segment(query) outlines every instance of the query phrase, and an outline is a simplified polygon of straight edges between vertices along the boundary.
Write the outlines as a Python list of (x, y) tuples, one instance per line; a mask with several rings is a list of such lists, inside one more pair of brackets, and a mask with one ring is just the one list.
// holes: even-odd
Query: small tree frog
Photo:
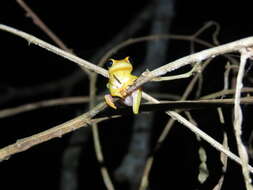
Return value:
[(138, 89), (133, 92), (128, 96), (126, 98), (126, 91), (129, 86), (131, 86), (138, 77), (131, 74), (133, 67), (130, 61), (129, 62), (129, 57), (124, 58), (126, 59), (119, 60), (111, 59), (107, 62), (108, 66), (109, 81), (107, 85), (108, 90), (109, 88), (110, 94), (105, 95), (105, 100), (107, 104), (111, 107), (115, 109), (117, 109), (117, 108), (113, 102), (113, 96), (115, 96), (120, 97), (122, 101), (125, 105), (132, 106), (134, 114), (138, 114), (141, 101), (142, 94), (142, 90)]

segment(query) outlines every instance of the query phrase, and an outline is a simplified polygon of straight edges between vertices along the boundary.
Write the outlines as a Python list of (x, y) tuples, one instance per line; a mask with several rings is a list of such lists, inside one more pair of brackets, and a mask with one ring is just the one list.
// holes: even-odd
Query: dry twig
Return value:
[[(133, 91), (140, 87), (140, 86), (158, 76), (164, 75), (168, 72), (176, 69), (191, 63), (200, 62), (206, 59), (219, 55), (230, 52), (239, 51), (243, 48), (253, 46), (253, 37), (250, 37), (239, 40), (216, 47), (205, 50), (182, 58), (165, 65), (151, 72), (147, 72), (140, 76), (134, 85), (127, 90), (127, 94), (129, 94)], [(31, 43), (33, 43), (50, 51), (71, 60), (84, 67), (100, 74), (107, 77), (107, 71), (90, 63), (70, 54), (43, 41), (33, 36), (12, 28), (1, 24), (0, 29), (14, 34), (26, 39)], [(213, 147), (222, 152), (237, 163), (242, 164), (241, 160), (235, 155), (231, 152), (223, 147), (222, 145), (199, 129), (180, 115), (170, 110), (167, 114), (188, 128), (193, 132), (201, 137), (213, 146)], [(155, 103), (159, 103), (159, 101), (149, 96), (149, 100)], [(0, 152), (5, 152), (4, 159), (8, 154), (4, 147)], [(248, 165), (250, 172), (253, 172), (253, 168)], [(72, 131), (69, 128), (68, 131)], [(146, 99), (148, 96), (146, 94)]]
[(81, 115), (75, 118), (64, 123), (51, 128), (51, 129), (42, 132), (29, 137), (27, 137), (23, 139), (17, 140), (17, 142), (13, 144), (0, 149), (0, 161), (6, 160), (7, 159), (12, 155), (26, 150), (34, 146), (47, 141), (54, 138), (59, 137), (63, 137), (61, 136), (65, 134), (80, 128), (84, 126), (88, 126), (88, 125), (93, 123), (101, 120), (92, 120), (92, 116), (93, 117), (106, 107), (106, 103), (100, 103), (93, 109), (88, 112)]
[(253, 56), (253, 51), (245, 48), (241, 48), (241, 54), (240, 65), (238, 74), (236, 82), (235, 105), (234, 103), (234, 127), (237, 144), (239, 154), (242, 164), (242, 171), (244, 178), (245, 183), (247, 190), (249, 190), (253, 189), (252, 185), (251, 184), (251, 179), (249, 174), (248, 163), (248, 157), (246, 148), (243, 144), (241, 137), (242, 132), (241, 130), (243, 117), (242, 112), (240, 105), (241, 89), (243, 86), (242, 80), (243, 78), (245, 65), (248, 58)]
[(26, 11), (26, 16), (30, 17), (33, 21), (35, 25), (36, 25), (52, 39), (52, 41), (54, 41), (56, 45), (60, 47), (62, 49), (71, 53), (72, 51), (72, 50), (68, 48), (54, 32), (44, 23), (30, 7), (22, 0), (16, 0), (16, 1), (20, 6), (21, 7)]

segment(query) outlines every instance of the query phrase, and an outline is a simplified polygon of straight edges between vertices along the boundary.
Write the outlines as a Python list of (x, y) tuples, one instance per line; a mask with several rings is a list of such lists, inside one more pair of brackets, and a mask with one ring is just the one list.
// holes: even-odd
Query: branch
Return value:
[[(147, 114), (142, 114), (139, 116), (134, 118), (133, 128), (127, 154), (125, 156), (122, 160), (120, 165), (115, 172), (115, 178), (122, 182), (123, 181), (129, 185), (129, 189), (134, 190), (140, 185), (141, 178), (145, 165), (145, 161), (150, 150), (149, 143), (150, 145), (151, 130), (153, 126), (155, 113), (153, 112)], [(174, 0), (152, 0), (153, 6), (153, 15), (150, 29), (150, 33), (154, 35), (159, 35), (168, 33), (170, 29), (174, 14)], [(141, 69), (144, 67), (151, 69), (161, 66), (165, 61), (166, 63), (168, 45), (169, 41), (160, 39), (155, 41), (149, 41), (147, 45), (146, 54)], [(151, 82), (147, 88), (155, 91), (159, 91), (159, 85), (152, 83)]]
[[(212, 99), (228, 95), (232, 95), (231, 94), (233, 95), (235, 93), (235, 89), (226, 89), (228, 90), (223, 90), (216, 92), (215, 92), (211, 94), (206, 95), (201, 97), (200, 99)], [(253, 93), (253, 88), (247, 87), (241, 89), (241, 93)]]
[(57, 137), (61, 137), (63, 135), (73, 131), (82, 127), (87, 126), (92, 123), (95, 122), (95, 123), (101, 121), (101, 119), (97, 120), (96, 119), (92, 120), (91, 118), (98, 114), (101, 111), (105, 108), (106, 108), (106, 104), (104, 103), (100, 103), (93, 109), (88, 112), (81, 115), (77, 117), (62, 124), (56, 126), (50, 129), (23, 139), (17, 140), (17, 142), (13, 144), (0, 149), (0, 161), (2, 161), (7, 159), (12, 155), (26, 150), (34, 146), (52, 139)]
[[(228, 156), (228, 157), (237, 163), (241, 165), (242, 165), (242, 162), (240, 158), (228, 150), (229, 149), (224, 148), (222, 144), (221, 144), (213, 138), (201, 130), (196, 126), (174, 111), (169, 111), (165, 113), (174, 119), (189, 129), (195, 134), (198, 135), (216, 149), (221, 152)], [(253, 168), (249, 165), (247, 165), (250, 172), (253, 173)], [(154, 98), (153, 98), (152, 102), (155, 103), (160, 103), (159, 101)]]
[(0, 30), (2, 30), (11, 33), (27, 40), (29, 44), (34, 44), (39, 46), (47, 50), (76, 63), (83, 68), (87, 69), (94, 72), (98, 73), (105, 77), (107, 77), (107, 70), (106, 70), (91, 63), (72, 54), (65, 51), (50, 44), (31, 35), (21, 31), (5, 25), (1, 24), (0, 25)]
[(242, 112), (240, 105), (241, 92), (241, 88), (243, 87), (242, 79), (243, 79), (245, 64), (246, 66), (246, 62), (249, 57), (253, 56), (253, 52), (251, 51), (252, 52), (248, 51), (246, 48), (241, 50), (241, 58), (239, 70), (237, 77), (236, 84), (236, 89), (234, 105), (234, 128), (237, 144), (239, 154), (242, 164), (242, 171), (244, 178), (245, 183), (247, 190), (253, 189), (252, 188), (251, 183), (251, 179), (249, 174), (248, 163), (248, 157), (246, 148), (243, 144), (241, 138), (242, 131), (241, 130), (243, 117)]
[(55, 43), (58, 46), (62, 49), (66, 50), (64, 51), (72, 52), (72, 50), (67, 47), (56, 34), (54, 34), (52, 30), (43, 22), (29, 6), (22, 0), (16, 0), (16, 1), (20, 6), (21, 7), (26, 11), (26, 15), (32, 19), (35, 25), (36, 25), (50, 37)]
[(144, 72), (137, 80), (135, 84), (128, 89), (128, 93), (126, 94), (129, 94), (140, 87), (141, 86), (145, 83), (159, 76), (161, 76), (167, 74), (167, 73), (182, 67), (186, 65), (188, 65), (192, 63), (196, 63), (201, 62), (209, 58), (213, 58), (219, 55), (225, 54), (228, 53), (240, 51), (243, 48), (249, 47), (253, 46), (253, 37), (249, 37), (247, 38), (246, 38), (229, 43), (215, 47), (204, 50), (197, 53), (186, 56), (175, 61), (169, 63), (150, 72), (148, 71)]
[(84, 96), (79, 96), (81, 97), (75, 96), (77, 97), (67, 97), (55, 99), (48, 100), (44, 100), (36, 102), (26, 104), (11, 108), (7, 108), (2, 110), (0, 110), (0, 119), (3, 118), (8, 117), (21, 113), (30, 111), (41, 108), (46, 107), (62, 105), (74, 104), (87, 103), (89, 100), (89, 98)]
[[(137, 79), (136, 83), (127, 90), (128, 95), (133, 91), (140, 87), (140, 86), (158, 76), (164, 75), (165, 74), (176, 69), (191, 63), (200, 62), (208, 58), (214, 57), (221, 54), (228, 53), (241, 50), (242, 48), (249, 47), (253, 46), (253, 37), (250, 37), (235, 41), (227, 44), (212, 48), (184, 57), (161, 67), (151, 72), (145, 72), (142, 76)], [(4, 25), (0, 24), (0, 29), (14, 34), (26, 39), (31, 43), (33, 43), (54, 53), (72, 61), (84, 67), (100, 74), (107, 77), (107, 71), (104, 69), (90, 63), (78, 57), (68, 53), (33, 36), (23, 32)], [(240, 164), (242, 164), (241, 160), (235, 155), (231, 152), (223, 147), (222, 145), (199, 129), (180, 115), (175, 112), (171, 111), (166, 113), (167, 114), (187, 127), (196, 134), (197, 134), (204, 139), (214, 147), (225, 154), (230, 158)], [(5, 149), (1, 149), (0, 152), (2, 155), (8, 155)], [(17, 144), (15, 145), (10, 145), (10, 149), (12, 150), (13, 146), (18, 148)], [(248, 166), (251, 172), (253, 172), (253, 168), (250, 166)], [(153, 101), (155, 103), (159, 103), (158, 99)], [(35, 142), (34, 145), (39, 144)], [(2, 157), (6, 159), (6, 156)], [(1, 154), (0, 155), (1, 160)]]
[[(164, 75), (169, 72), (189, 64), (203, 61), (209, 58), (212, 58), (219, 55), (238, 51), (243, 48), (253, 46), (253, 37), (246, 38), (229, 43), (219, 46), (207, 49), (199, 52), (179, 59), (156, 69), (151, 72), (147, 72), (143, 73), (141, 77), (139, 77), (135, 84), (128, 89), (127, 94), (129, 94), (141, 86), (145, 83), (151, 80), (156, 77)], [(67, 59), (76, 63), (81, 66), (104, 76), (105, 77), (109, 77), (106, 70), (91, 63), (78, 57), (64, 51), (27, 33), (18, 30), (8, 26), (0, 24), (0, 30), (3, 30), (28, 40), (29, 43), (32, 43), (50, 51)]]
[[(158, 139), (156, 143), (155, 147), (153, 151), (155, 153), (160, 147), (166, 137), (167, 136), (176, 120), (175, 120), (172, 118), (170, 118), (163, 130)], [(140, 190), (141, 188), (141, 190), (146, 188), (150, 171), (154, 161), (154, 154), (150, 156), (149, 156), (146, 162), (145, 168), (141, 182)], [(182, 96), (180, 99), (181, 100), (186, 100), (190, 93), (193, 89), (199, 77), (200, 73), (197, 73), (192, 79), (190, 83), (189, 83)], [(203, 64), (202, 69), (203, 71), (211, 61), (211, 59), (209, 59)], [(179, 112), (178, 110), (177, 112)]]

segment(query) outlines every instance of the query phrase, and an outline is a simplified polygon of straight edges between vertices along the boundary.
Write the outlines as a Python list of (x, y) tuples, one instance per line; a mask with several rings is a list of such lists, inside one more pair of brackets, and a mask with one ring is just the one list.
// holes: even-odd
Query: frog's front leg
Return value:
[(118, 91), (120, 93), (120, 97), (122, 98), (127, 96), (128, 94), (127, 95), (127, 90), (131, 84), (132, 85), (134, 83), (137, 77), (133, 76), (128, 80), (128, 82), (124, 84), (123, 85)]
[(120, 96), (121, 98), (122, 96), (122, 98), (127, 96), (127, 87), (123, 87), (119, 90)]
[(115, 105), (113, 101), (113, 97), (109, 94), (108, 94), (104, 96), (106, 103), (111, 107), (115, 109), (117, 109), (117, 107)]

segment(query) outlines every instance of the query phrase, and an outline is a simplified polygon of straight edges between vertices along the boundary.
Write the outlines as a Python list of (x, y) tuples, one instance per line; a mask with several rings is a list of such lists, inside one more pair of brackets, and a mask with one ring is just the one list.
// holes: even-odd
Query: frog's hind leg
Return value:
[(109, 94), (108, 94), (104, 96), (105, 100), (106, 103), (111, 107), (115, 109), (117, 109), (117, 108), (113, 102), (113, 97)]
[(133, 99), (133, 104), (132, 109), (133, 107), (133, 112), (134, 114), (138, 114), (139, 113), (139, 109), (141, 102), (142, 94), (142, 90), (140, 89), (138, 89), (132, 93)]

